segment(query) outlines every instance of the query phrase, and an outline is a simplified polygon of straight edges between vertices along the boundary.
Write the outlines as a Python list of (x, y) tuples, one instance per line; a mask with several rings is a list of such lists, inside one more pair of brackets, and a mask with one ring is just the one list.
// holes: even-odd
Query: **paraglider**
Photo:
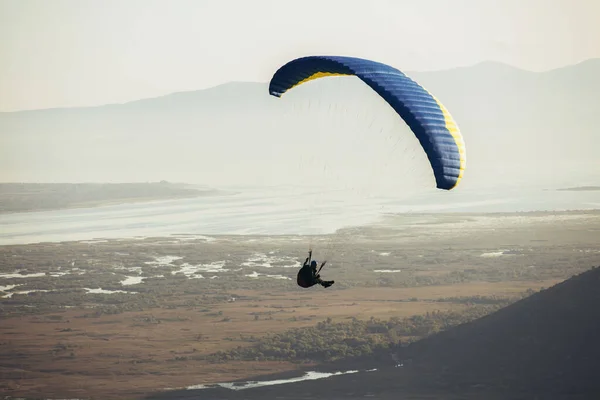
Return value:
[(314, 79), (335, 76), (356, 76), (368, 85), (390, 105), (411, 129), (419, 141), (429, 160), (436, 182), (436, 188), (444, 190), (450, 190), (456, 187), (462, 178), (466, 164), (466, 155), (464, 141), (456, 123), (444, 105), (432, 94), (396, 68), (379, 62), (354, 57), (336, 56), (309, 56), (290, 61), (276, 71), (269, 84), (269, 93), (276, 97), (280, 97), (291, 89)]
[(318, 271), (317, 268), (318, 263), (315, 259), (311, 261), (312, 257), (312, 250), (309, 250), (309, 257), (307, 257), (302, 267), (299, 271), (297, 277), (297, 284), (304, 288), (308, 288), (313, 286), (316, 284), (320, 284), (325, 288), (329, 287), (335, 283), (333, 280), (329, 281), (323, 281), (320, 277), (319, 273), (320, 271), (326, 263), (326, 261), (322, 262)]
[[(280, 97), (293, 88), (315, 79), (336, 76), (355, 76), (364, 82), (386, 101), (410, 128), (418, 140), (429, 161), (436, 183), (436, 188), (447, 191), (454, 189), (462, 179), (466, 164), (466, 154), (464, 140), (455, 121), (446, 108), (436, 97), (398, 69), (382, 63), (360, 58), (341, 56), (309, 56), (293, 60), (280, 67), (273, 76), (269, 84), (269, 95)], [(313, 252), (309, 250), (309, 255), (299, 272), (297, 282), (300, 287), (310, 287), (318, 283), (326, 287), (330, 286), (334, 281), (321, 281), (314, 261), (309, 264)]]

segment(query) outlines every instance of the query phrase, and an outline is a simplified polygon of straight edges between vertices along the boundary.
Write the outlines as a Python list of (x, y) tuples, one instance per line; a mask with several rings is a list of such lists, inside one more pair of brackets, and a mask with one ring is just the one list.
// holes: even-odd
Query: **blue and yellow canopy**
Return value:
[(419, 141), (429, 160), (436, 180), (436, 188), (450, 190), (457, 186), (463, 175), (466, 164), (466, 155), (464, 141), (457, 125), (448, 111), (435, 96), (397, 69), (385, 64), (360, 58), (337, 56), (309, 56), (290, 61), (277, 70), (270, 81), (269, 92), (272, 96), (280, 97), (289, 90), (303, 83), (319, 78), (331, 76), (356, 76), (368, 85), (376, 92), (393, 108), (412, 130)]

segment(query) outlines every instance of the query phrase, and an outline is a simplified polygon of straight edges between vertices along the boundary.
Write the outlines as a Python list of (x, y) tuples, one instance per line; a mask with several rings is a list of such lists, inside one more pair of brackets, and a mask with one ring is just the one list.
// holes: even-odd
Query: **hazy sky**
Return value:
[(600, 56), (600, 1), (596, 0), (361, 0), (308, 0), (296, 1), (274, 0), (163, 0), (0, 0), (0, 111), (69, 106), (84, 106), (126, 101), (180, 91), (200, 89), (229, 81), (267, 81), (279, 65), (293, 58), (311, 54), (338, 54), (359, 56), (390, 63), (404, 70), (429, 70), (468, 65), (487, 60), (497, 60), (529, 70), (547, 70)]

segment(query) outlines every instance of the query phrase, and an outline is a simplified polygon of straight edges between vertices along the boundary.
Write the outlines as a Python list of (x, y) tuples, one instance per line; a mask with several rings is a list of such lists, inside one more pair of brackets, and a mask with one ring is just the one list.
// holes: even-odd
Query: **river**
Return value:
[(376, 223), (385, 213), (497, 212), (600, 209), (600, 191), (562, 191), (524, 188), (479, 190), (431, 191), (403, 196), (359, 194), (350, 190), (329, 190), (288, 187), (272, 188), (232, 188), (220, 195), (194, 198), (73, 209), (7, 214), (0, 215), (0, 245), (132, 237), (165, 236), (173, 234), (236, 234), (240, 235), (261, 234), (275, 235), (288, 234), (327, 234), (343, 227)]

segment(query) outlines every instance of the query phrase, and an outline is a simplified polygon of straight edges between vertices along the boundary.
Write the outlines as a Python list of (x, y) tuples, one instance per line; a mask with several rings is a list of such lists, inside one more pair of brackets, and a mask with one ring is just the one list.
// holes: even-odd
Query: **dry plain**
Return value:
[[(0, 394), (33, 398), (133, 398), (157, 390), (233, 380), (306, 367), (318, 360), (227, 360), (215, 363), (208, 356), (217, 352), (254, 346), (261, 338), (295, 328), (312, 327), (328, 319), (333, 322), (410, 317), (440, 311), (464, 312), (475, 306), (467, 298), (509, 299), (553, 285), (596, 264), (600, 259), (600, 211), (575, 211), (554, 213), (488, 214), (441, 214), (393, 216), (376, 226), (340, 230), (336, 235), (309, 238), (298, 236), (180, 236), (0, 246)], [(319, 258), (326, 255), (329, 261), (321, 275), (337, 280), (333, 287), (304, 290), (294, 285), (295, 274), (310, 244)]]

